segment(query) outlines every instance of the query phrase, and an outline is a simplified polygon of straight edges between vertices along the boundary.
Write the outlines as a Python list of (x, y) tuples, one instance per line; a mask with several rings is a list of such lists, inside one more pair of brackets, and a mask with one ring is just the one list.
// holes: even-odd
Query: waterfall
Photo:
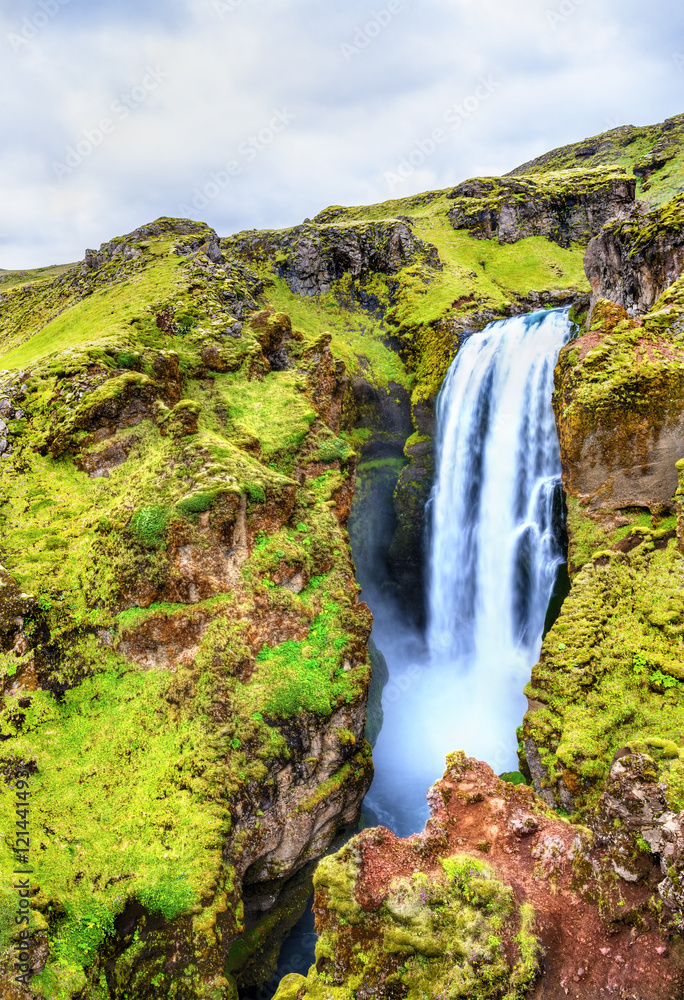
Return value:
[(553, 373), (558, 353), (573, 331), (566, 310), (535, 313), (490, 324), (483, 332), (472, 335), (461, 347), (445, 379), (437, 404), (436, 479), (429, 504), (428, 627), (423, 647), (388, 604), (372, 601), (376, 641), (388, 660), (390, 679), (383, 696), (384, 724), (374, 751), (376, 777), (363, 808), (370, 823), (382, 822), (402, 837), (421, 829), (426, 818), (425, 791), (443, 772), (445, 754), (459, 749), (490, 764), (497, 773), (518, 769), (516, 730), (527, 708), (523, 691), (540, 650), (546, 611), (564, 555), (559, 538), (561, 503), (559, 447), (552, 407)]
[(431, 534), (428, 603), (428, 644), (433, 660), (469, 661), (475, 669), (487, 670), (493, 680), (499, 664), (514, 656), (527, 662), (536, 658), (548, 604), (563, 555), (557, 535), (557, 514), (560, 492), (560, 457), (552, 405), (553, 373), (559, 350), (570, 336), (571, 326), (565, 312), (554, 311), (528, 315), (494, 323), (465, 343), (449, 370), (437, 402), (437, 474), (430, 504)]

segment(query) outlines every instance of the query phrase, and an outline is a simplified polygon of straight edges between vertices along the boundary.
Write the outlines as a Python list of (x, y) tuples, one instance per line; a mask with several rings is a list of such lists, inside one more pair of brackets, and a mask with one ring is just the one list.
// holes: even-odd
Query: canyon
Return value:
[[(83, 262), (35, 272), (0, 272), (0, 685), (0, 759), (3, 830), (15, 830), (16, 793), (25, 775), (31, 792), (30, 936), (23, 977), (17, 971), (13, 835), (0, 842), (0, 992), (10, 1000), (222, 1000), (260, 996), (275, 970), (281, 944), (306, 908), (313, 880), (318, 941), (312, 969), (283, 978), (276, 1000), (390, 997), (613, 997), (673, 1000), (684, 990), (684, 589), (684, 277), (684, 115), (650, 128), (623, 127), (532, 161), (503, 178), (476, 178), (451, 189), (360, 208), (333, 206), (288, 231), (250, 231), (222, 238), (203, 222), (163, 218), (86, 252)], [(370, 612), (389, 598), (408, 635), (422, 637), (430, 620), (430, 501), (440, 460), (438, 396), (452, 365), (503, 323), (527, 322), (529, 313), (566, 323), (551, 387), (562, 499), (557, 535), (569, 576), (548, 586), (555, 594), (519, 692), (521, 716), (500, 737), (515, 759), (494, 771), (465, 745), (450, 745), (445, 774), (426, 793), (429, 818), (402, 837), (378, 822), (356, 833), (376, 758), (380, 780), (393, 666), (384, 660), (382, 614)]]

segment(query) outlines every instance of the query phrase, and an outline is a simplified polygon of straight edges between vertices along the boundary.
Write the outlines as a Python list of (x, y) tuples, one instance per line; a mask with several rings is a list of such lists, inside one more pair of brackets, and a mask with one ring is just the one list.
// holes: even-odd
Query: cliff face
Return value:
[(623, 308), (605, 300), (599, 301), (593, 311), (590, 329), (562, 350), (556, 374), (555, 402), (566, 492), (591, 511), (615, 511), (629, 507), (646, 507), (654, 513), (670, 504), (678, 481), (674, 463), (681, 457), (684, 438), (684, 355), (680, 332), (684, 282), (677, 280), (646, 315), (631, 319)]
[(529, 176), (580, 167), (585, 168), (620, 166), (629, 170), (637, 180), (636, 198), (650, 205), (658, 205), (670, 200), (680, 191), (684, 175), (684, 115), (678, 115), (652, 126), (619, 126), (605, 133), (551, 151), (514, 169), (509, 176)]
[[(0, 377), (3, 423), (0, 498), (3, 519), (0, 676), (4, 704), (0, 725), (4, 828), (10, 830), (16, 781), (28, 771), (32, 793), (31, 986), (15, 983), (10, 951), (4, 949), (0, 993), (18, 997), (160, 997), (181, 989), (184, 997), (224, 996), (232, 990), (228, 974), (247, 984), (267, 979), (283, 932), (295, 922), (309, 892), (298, 876), (326, 850), (339, 828), (354, 823), (373, 770), (363, 730), (370, 673), (366, 646), (372, 618), (358, 597), (346, 531), (357, 460), (339, 425), (348, 381), (325, 336), (304, 337), (285, 314), (256, 309), (261, 281), (239, 261), (225, 257), (214, 233), (197, 223), (161, 220), (103, 247), (56, 279), (16, 287), (0, 301), (5, 370)], [(8, 950), (13, 932), (12, 842), (2, 841), (2, 945)]]
[[(661, 797), (651, 816), (661, 814), (663, 829), (676, 831), (682, 805), (680, 782), (682, 729), (681, 646), (683, 627), (681, 534), (678, 474), (684, 449), (682, 323), (683, 260), (680, 256), (680, 197), (650, 214), (642, 208), (606, 227), (589, 246), (585, 260), (596, 298), (587, 329), (562, 350), (556, 373), (556, 409), (568, 510), (569, 565), (574, 585), (558, 619), (546, 636), (527, 692), (530, 705), (521, 734), (521, 760), (536, 789), (550, 804), (591, 820), (612, 778), (611, 761), (629, 750), (650, 754)], [(682, 870), (678, 847), (668, 854), (660, 832), (652, 837), (664, 873), (676, 881)], [(668, 889), (667, 902), (681, 913), (681, 899)], [(628, 815), (614, 814), (629, 826), (637, 806), (627, 806)]]
[(659, 209), (647, 213), (642, 205), (638, 205), (624, 218), (607, 225), (596, 239), (590, 243), (585, 258), (585, 269), (592, 286), (594, 301), (603, 298), (623, 306), (631, 316), (641, 315), (652, 309), (656, 301), (680, 276), (684, 265), (684, 196), (680, 195)]
[(455, 229), (466, 229), (474, 236), (481, 239), (497, 239), (499, 243), (514, 243), (529, 237), (540, 236), (566, 247), (574, 243), (586, 242), (599, 233), (603, 226), (634, 205), (636, 180), (625, 177), (622, 171), (597, 168), (593, 171), (567, 171), (559, 175), (547, 174), (541, 179), (522, 177), (467, 181), (455, 188), (447, 197), (456, 201), (448, 215)]

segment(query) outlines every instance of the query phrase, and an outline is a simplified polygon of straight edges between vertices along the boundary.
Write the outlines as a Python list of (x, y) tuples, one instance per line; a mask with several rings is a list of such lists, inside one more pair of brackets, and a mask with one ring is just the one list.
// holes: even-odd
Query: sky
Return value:
[(293, 226), (332, 204), (367, 204), (456, 183), (474, 175), (503, 173), (550, 149), (623, 124), (649, 125), (684, 111), (684, 11), (679, 0), (443, 0), (153, 0), (0, 0), (0, 269), (30, 268), (82, 259), (85, 250), (164, 215), (202, 219), (224, 236), (245, 229)]

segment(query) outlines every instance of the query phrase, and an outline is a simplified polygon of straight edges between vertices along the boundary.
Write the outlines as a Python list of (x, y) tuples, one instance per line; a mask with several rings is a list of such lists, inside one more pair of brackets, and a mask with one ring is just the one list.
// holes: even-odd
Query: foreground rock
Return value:
[[(277, 994), (278, 1000), (314, 998), (444, 996), (577, 998), (591, 1000), (603, 995), (644, 1000), (676, 1000), (684, 988), (684, 955), (670, 937), (678, 925), (658, 894), (663, 874), (649, 853), (635, 847), (635, 830), (648, 831), (636, 822), (618, 831), (610, 825), (618, 814), (634, 812), (632, 802), (647, 790), (653, 795), (653, 760), (634, 754), (618, 764), (610, 791), (619, 795), (618, 804), (607, 795), (604, 809), (596, 817), (596, 831), (575, 827), (555, 816), (529, 788), (500, 781), (487, 766), (460, 753), (449, 756), (446, 774), (428, 793), (432, 816), (423, 833), (402, 841), (383, 828), (365, 831), (319, 865), (315, 878), (317, 927), (320, 935), (315, 964), (307, 976), (287, 976)], [(659, 844), (664, 866), (671, 865), (673, 854)]]

